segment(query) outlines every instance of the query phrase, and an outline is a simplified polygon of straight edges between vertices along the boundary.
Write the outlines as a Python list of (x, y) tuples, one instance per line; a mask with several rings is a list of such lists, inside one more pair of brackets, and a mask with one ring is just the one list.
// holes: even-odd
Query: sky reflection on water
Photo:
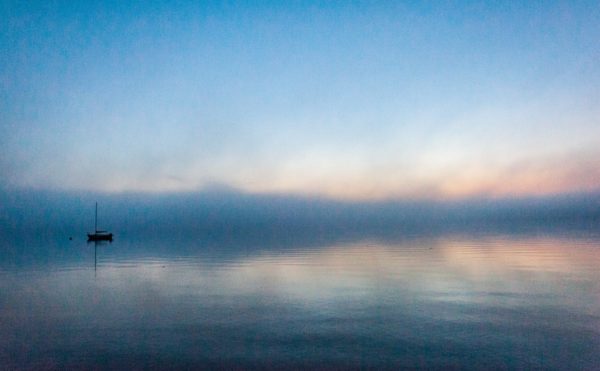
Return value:
[(509, 235), (472, 236), (456, 234), (443, 236), (381, 241), (374, 239), (354, 240), (333, 244), (253, 249), (240, 244), (226, 254), (218, 254), (201, 241), (178, 242), (121, 240), (97, 246), (97, 264), (94, 268), (94, 246), (80, 241), (30, 244), (28, 252), (45, 250), (36, 263), (34, 254), (19, 264), (15, 258), (23, 248), (10, 255), (5, 247), (1, 259), (1, 362), (9, 367), (86, 368), (95, 365), (121, 368), (214, 366), (219, 367), (438, 367), (481, 368), (497, 367), (590, 368), (599, 363), (600, 307), (600, 240), (558, 235), (513, 236)]

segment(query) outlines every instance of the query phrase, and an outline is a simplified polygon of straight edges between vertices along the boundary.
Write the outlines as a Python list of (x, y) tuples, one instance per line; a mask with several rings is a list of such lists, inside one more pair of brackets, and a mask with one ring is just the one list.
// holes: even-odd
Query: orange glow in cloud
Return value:
[(372, 200), (392, 198), (443, 199), (453, 199), (477, 196), (489, 197), (538, 196), (578, 192), (591, 192), (600, 190), (600, 153), (582, 153), (560, 156), (552, 156), (524, 161), (518, 161), (511, 164), (486, 167), (478, 163), (462, 166), (454, 164), (418, 172), (411, 168), (403, 169), (368, 167), (353, 167), (348, 163), (338, 166), (324, 163), (320, 169), (299, 166), (293, 167), (284, 172), (277, 178), (268, 178), (263, 182), (257, 182), (244, 189), (250, 192), (281, 193), (294, 193), (324, 196), (341, 199), (353, 199)]
[(524, 161), (504, 168), (487, 170), (483, 169), (461, 172), (454, 177), (443, 182), (440, 187), (442, 195), (449, 197), (466, 197), (476, 195), (493, 196), (512, 196), (545, 195), (574, 192), (585, 192), (596, 191), (600, 189), (600, 158), (597, 153), (592, 155), (571, 157), (562, 156), (542, 159), (538, 161)]
[(211, 167), (199, 166), (174, 172), (168, 167), (142, 173), (120, 172), (113, 170), (112, 176), (82, 176), (69, 183), (64, 182), (59, 185), (68, 189), (84, 189), (91, 180), (95, 185), (92, 190), (107, 192), (195, 192), (213, 188), (215, 184), (250, 193), (264, 193), (295, 194), (347, 200), (424, 199), (456, 199), (472, 197), (506, 197), (539, 196), (566, 193), (600, 191), (600, 154), (597, 150), (572, 154), (549, 156), (503, 163), (474, 159), (467, 161), (459, 158), (444, 162), (444, 158), (417, 159), (409, 165), (370, 162), (358, 155), (354, 157), (337, 156), (331, 153), (321, 156), (314, 154), (301, 157), (270, 167), (255, 167), (249, 166), (239, 169), (239, 162), (221, 162)]

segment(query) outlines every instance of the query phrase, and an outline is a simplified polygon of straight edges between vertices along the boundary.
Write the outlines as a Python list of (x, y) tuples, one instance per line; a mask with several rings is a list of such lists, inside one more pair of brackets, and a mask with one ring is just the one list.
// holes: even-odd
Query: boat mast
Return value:
[(97, 233), (97, 203), (96, 201), (95, 208), (95, 233)]

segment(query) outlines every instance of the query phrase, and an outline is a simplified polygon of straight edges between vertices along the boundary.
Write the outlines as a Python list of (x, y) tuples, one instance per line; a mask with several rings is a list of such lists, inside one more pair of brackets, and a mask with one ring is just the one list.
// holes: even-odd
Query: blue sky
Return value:
[(6, 189), (40, 189), (155, 192), (199, 191), (216, 187), (229, 187), (252, 193), (287, 193), (348, 199), (494, 197), (600, 191), (600, 5), (596, 2), (449, 2), (173, 2), (4, 2), (0, 9), (0, 130), (0, 185)]

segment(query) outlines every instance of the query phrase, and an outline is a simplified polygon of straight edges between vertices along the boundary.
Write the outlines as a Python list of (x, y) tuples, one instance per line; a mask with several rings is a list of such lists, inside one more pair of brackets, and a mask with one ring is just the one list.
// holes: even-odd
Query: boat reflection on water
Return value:
[(97, 269), (97, 254), (98, 246), (108, 245), (107, 244), (108, 242), (112, 243), (112, 240), (106, 241), (108, 240), (89, 240), (88, 238), (88, 243), (93, 242), (94, 242), (94, 270), (96, 273)]

